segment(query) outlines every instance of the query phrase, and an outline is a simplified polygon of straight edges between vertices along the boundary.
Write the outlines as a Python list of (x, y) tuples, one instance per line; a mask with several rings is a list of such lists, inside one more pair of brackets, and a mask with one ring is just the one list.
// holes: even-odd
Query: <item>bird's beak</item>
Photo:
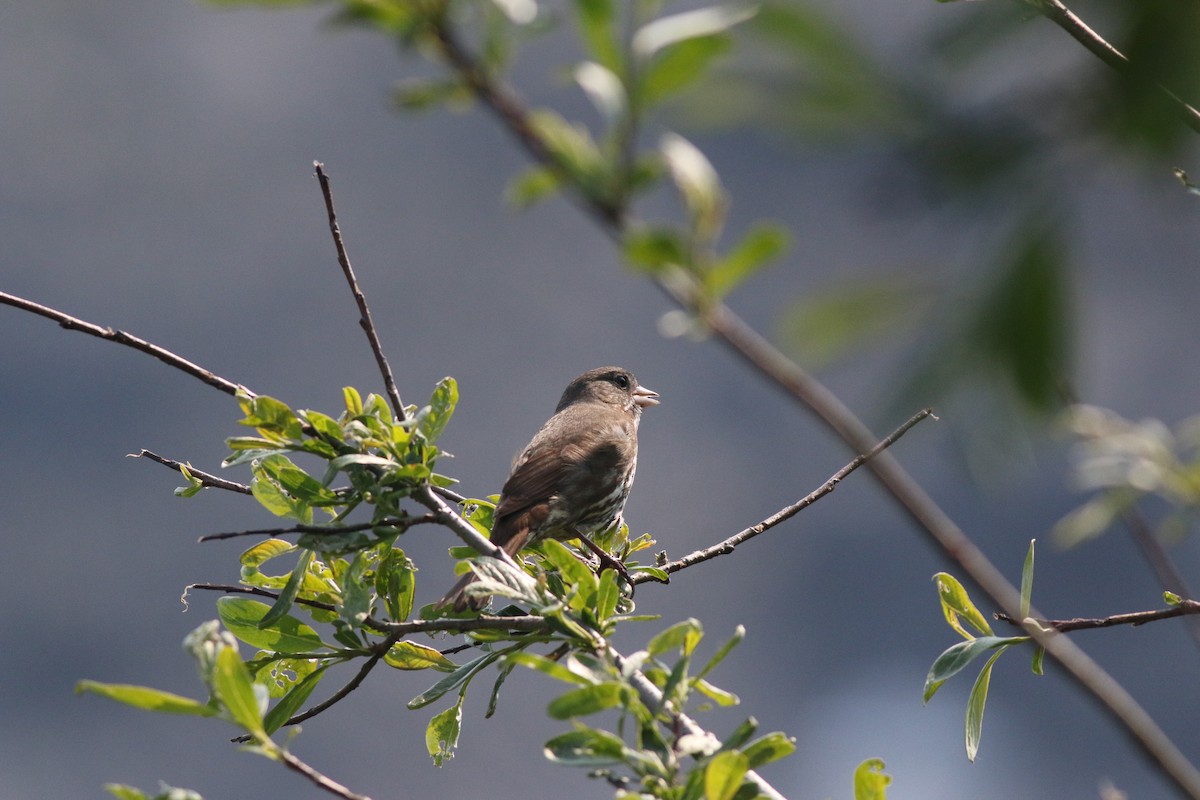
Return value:
[(640, 385), (635, 388), (633, 395), (633, 401), (636, 406), (643, 407), (655, 406), (660, 403), (659, 394), (654, 391)]

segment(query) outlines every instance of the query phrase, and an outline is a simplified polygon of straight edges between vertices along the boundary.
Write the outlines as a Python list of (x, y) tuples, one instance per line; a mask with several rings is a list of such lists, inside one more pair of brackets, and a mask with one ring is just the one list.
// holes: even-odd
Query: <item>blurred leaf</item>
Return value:
[(670, 172), (672, 179), (691, 218), (696, 235), (702, 241), (710, 241), (716, 238), (723, 225), (728, 202), (727, 196), (716, 172), (707, 158), (696, 146), (681, 136), (667, 132), (660, 140), (660, 150)]
[(550, 702), (547, 708), (547, 714), (554, 719), (568, 719), (573, 717), (584, 716), (617, 706), (621, 701), (623, 686), (617, 682), (606, 682), (569, 691)]
[(977, 754), (982, 731), (983, 718), (992, 668), (998, 657), (1003, 653), (1006, 648), (1001, 647), (990, 657), (979, 674), (969, 696), (967, 705), (965, 731), (967, 758), (973, 762)]
[(730, 50), (731, 44), (728, 36), (716, 34), (682, 41), (663, 49), (651, 60), (642, 73), (639, 98), (643, 108), (650, 108), (702, 78), (713, 61)]
[(781, 337), (808, 366), (820, 367), (837, 361), (856, 349), (883, 340), (894, 339), (900, 330), (921, 318), (929, 304), (926, 290), (904, 277), (897, 275), (859, 276), (853, 281), (807, 292), (786, 314), (780, 325)]
[(457, 745), (461, 727), (462, 707), (463, 699), (461, 695), (457, 702), (451, 707), (433, 717), (427, 727), (425, 739), (428, 753), (433, 759), (435, 766), (442, 766), (445, 760), (451, 757)]
[(144, 686), (102, 683), (90, 680), (80, 680), (75, 687), (76, 693), (92, 693), (134, 707), (154, 712), (202, 716), (214, 716), (218, 711), (208, 704), (186, 697)]
[(556, 112), (544, 108), (530, 113), (528, 119), (530, 127), (575, 179), (590, 186), (599, 180), (605, 169), (605, 160), (588, 130), (581, 125), (573, 125)]
[(879, 759), (866, 759), (856, 769), (854, 775), (854, 800), (886, 800), (886, 788), (892, 781), (891, 776), (884, 773), (885, 763)]
[(749, 768), (749, 761), (745, 754), (736, 750), (727, 750), (718, 753), (711, 759), (705, 769), (705, 795), (708, 800), (732, 800), (740, 788)]
[(619, 72), (622, 67), (621, 49), (616, 39), (616, 10), (614, 0), (575, 0), (574, 5), (581, 35), (591, 57), (600, 64), (614, 72)]
[(384, 658), (385, 662), (394, 668), (402, 670), (421, 670), (431, 668), (445, 672), (452, 672), (458, 669), (457, 665), (435, 648), (407, 640), (398, 642), (389, 649)]
[(786, 229), (774, 224), (759, 223), (750, 230), (730, 253), (711, 267), (704, 275), (705, 284), (714, 297), (721, 298), (738, 286), (769, 262), (778, 258), (785, 251), (788, 241)]
[(257, 649), (280, 653), (310, 653), (327, 647), (314, 629), (293, 617), (285, 615), (280, 617), (269, 627), (263, 627), (260, 622), (265, 618), (271, 607), (258, 601), (225, 595), (217, 600), (217, 611), (224, 627), (240, 640)]
[(556, 174), (550, 169), (538, 165), (527, 169), (511, 180), (506, 190), (505, 196), (506, 202), (519, 209), (525, 209), (545, 199), (559, 191), (561, 183)]
[(627, 232), (623, 241), (623, 250), (627, 263), (636, 269), (653, 274), (659, 274), (669, 266), (687, 264), (689, 258), (682, 236), (676, 231), (662, 227), (644, 227), (631, 229)]
[(1043, 668), (1045, 653), (1045, 648), (1041, 646), (1035, 647), (1031, 662), (1031, 671), (1036, 675), (1041, 676), (1045, 673)]
[(626, 112), (628, 103), (623, 85), (617, 75), (609, 69), (595, 62), (586, 61), (576, 66), (572, 76), (610, 126), (622, 118)]
[(664, 48), (681, 42), (724, 32), (755, 15), (757, 8), (750, 6), (714, 6), (680, 13), (659, 18), (647, 24), (634, 33), (631, 48), (640, 59), (647, 59)]

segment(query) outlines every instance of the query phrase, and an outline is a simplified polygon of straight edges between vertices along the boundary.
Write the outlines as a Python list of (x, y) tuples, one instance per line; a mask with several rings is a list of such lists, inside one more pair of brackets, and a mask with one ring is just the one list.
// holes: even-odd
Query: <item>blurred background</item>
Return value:
[[(501, 198), (525, 162), (508, 137), (481, 111), (398, 114), (390, 97), (396, 82), (432, 69), (377, 35), (324, 25), (327, 10), (221, 10), (188, 1), (11, 2), (0, 13), (0, 289), (136, 334), (291, 406), (336, 412), (344, 384), (377, 391), (379, 378), (336, 263), (311, 162), (326, 163), (352, 258), (407, 402), (423, 403), (444, 374), (458, 379), (462, 400), (443, 441), (466, 495), (497, 492), (513, 456), (551, 412), (566, 381), (593, 365), (624, 364), (664, 398), (644, 419), (638, 480), (626, 517), (674, 557), (723, 538), (811, 491), (850, 458), (816, 422), (715, 343), (662, 337), (658, 322), (672, 307), (649, 283), (625, 270), (608, 239), (561, 198), (517, 214)], [(928, 403), (942, 418), (915, 428), (893, 452), (1014, 582), (1030, 537), (1041, 539), (1034, 603), (1051, 617), (1094, 616), (1159, 607), (1162, 589), (1120, 530), (1065, 551), (1052, 545), (1050, 528), (1085, 499), (1069, 481), (1071, 441), (1053, 421), (1064, 374), (1083, 400), (1173, 425), (1199, 408), (1200, 203), (1170, 173), (1176, 165), (1200, 174), (1196, 136), (1151, 99), (1158, 82), (1196, 99), (1195, 3), (1082, 4), (1078, 10), (1147, 69), (1120, 79), (1048, 22), (1016, 5), (859, 2), (767, 7), (711, 78), (646, 125), (647, 142), (676, 129), (707, 152), (733, 198), (730, 231), (770, 218), (791, 231), (791, 252), (731, 295), (730, 305), (818, 373), (882, 435)], [(246, 498), (213, 491), (180, 501), (174, 472), (124, 455), (145, 448), (216, 472), (239, 415), (234, 400), (131, 350), (65, 331), (31, 314), (0, 306), (0, 503), (4, 508), (0, 797), (99, 797), (110, 780), (153, 790), (159, 780), (217, 797), (324, 797), (299, 777), (232, 747), (222, 722), (150, 715), (72, 691), (78, 679), (139, 683), (199, 697), (194, 667), (177, 643), (213, 612), (214, 595), (178, 596), (188, 582), (236, 582), (243, 540), (196, 544), (202, 533), (271, 526), (275, 519)], [(814, 507), (729, 556), (638, 591), (638, 609), (664, 620), (625, 630), (618, 644), (631, 651), (666, 624), (693, 615), (706, 625), (708, 653), (742, 623), (748, 638), (711, 678), (743, 703), (699, 720), (722, 735), (748, 715), (798, 738), (799, 753), (763, 771), (788, 798), (850, 798), (852, 769), (868, 756), (886, 761), (894, 798), (1096, 798), (1106, 780), (1135, 798), (1170, 797), (1171, 789), (1094, 706), (1050, 668), (1036, 679), (1019, 653), (998, 662), (977, 763), (964, 758), (962, 721), (971, 676), (952, 681), (924, 708), (919, 694), (930, 662), (958, 637), (942, 621), (930, 575), (948, 567), (862, 472)], [(549, 687), (537, 674), (513, 674), (490, 721), (479, 696), (468, 702), (459, 756), (439, 770), (426, 757), (422, 732), (433, 709), (404, 708), (437, 677), (380, 669), (342, 704), (306, 724), (291, 749), (330, 776), (373, 798), (610, 796), (611, 788), (542, 759), (542, 742), (565, 727), (544, 717)], [(1194, 677), (1200, 654), (1180, 621), (1075, 635), (1195, 760), (1200, 720)], [(516, 63), (516, 80), (531, 101), (592, 122), (595, 114), (563, 75), (578, 54), (563, 32), (532, 42)], [(452, 582), (448, 533), (418, 526), (401, 543), (419, 565), (418, 602), (431, 602)], [(1185, 538), (1172, 550), (1185, 574), (1196, 575), (1197, 545)], [(671, 207), (665, 192), (645, 201), (651, 215)]]

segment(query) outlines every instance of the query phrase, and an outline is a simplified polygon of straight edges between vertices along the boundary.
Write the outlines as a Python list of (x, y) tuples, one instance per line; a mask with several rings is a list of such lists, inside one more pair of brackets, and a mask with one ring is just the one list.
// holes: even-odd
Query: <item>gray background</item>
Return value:
[[(387, 105), (389, 83), (424, 67), (375, 36), (323, 29), (320, 12), (222, 12), (186, 2), (45, 0), (0, 9), (0, 289), (128, 330), (296, 407), (336, 410), (342, 385), (379, 386), (332, 253), (311, 161), (324, 160), (333, 176), (344, 232), (407, 402), (421, 402), (443, 374), (457, 377), (463, 399), (444, 443), (468, 495), (497, 491), (511, 456), (546, 418), (569, 377), (604, 362), (629, 366), (664, 399), (643, 421), (641, 468), (627, 517), (675, 556), (722, 538), (810, 491), (847, 459), (824, 431), (715, 344), (662, 339), (655, 330), (666, 300), (620, 267), (609, 243), (568, 204), (557, 200), (518, 216), (498, 199), (523, 159), (483, 113), (398, 116)], [(216, 470), (225, 436), (240, 433), (234, 401), (140, 354), (71, 333), (17, 310), (0, 307), (0, 496), (3, 524), (0, 798), (98, 797), (106, 780), (153, 788), (159, 779), (216, 797), (323, 797), (294, 774), (231, 748), (222, 722), (148, 715), (71, 691), (78, 678), (147, 684), (195, 696), (200, 688), (178, 641), (213, 613), (213, 596), (194, 595), (185, 614), (176, 598), (189, 581), (235, 581), (241, 543), (195, 544), (200, 533), (273, 524), (247, 499), (210, 491), (186, 503), (171, 496), (176, 475), (123, 455), (143, 447)], [(890, 798), (1093, 798), (1104, 778), (1142, 799), (1170, 792), (1091, 704), (1054, 673), (1034, 680), (1023, 656), (1003, 659), (994, 675), (981, 756), (973, 766), (962, 755), (962, 717), (969, 680), (954, 681), (926, 708), (919, 693), (929, 662), (956, 638), (940, 620), (930, 575), (946, 567), (863, 474), (809, 511), (731, 557), (682, 573), (670, 587), (640, 590), (639, 611), (704, 620), (709, 651), (742, 622), (749, 636), (713, 679), (742, 697), (741, 708), (700, 718), (721, 734), (749, 714), (798, 738), (799, 754), (763, 771), (790, 798), (850, 797), (852, 768), (865, 757), (883, 757), (896, 780)], [(1197, 205), (1165, 174), (1148, 177), (1101, 160), (1085, 163), (1073, 226), (1081, 244), (1075, 302), (1081, 325), (1080, 391), (1093, 402), (1174, 422), (1195, 410), (1200, 391), (1195, 332)], [(768, 328), (806, 288), (863, 265), (992, 262), (988, 227), (884, 213), (866, 188), (878, 164), (852, 150), (814, 151), (755, 134), (691, 132), (712, 158), (734, 196), (733, 228), (768, 215), (794, 230), (790, 256), (732, 298), (737, 310)], [(434, 677), (380, 670), (344, 703), (305, 726), (294, 752), (353, 788), (376, 798), (609, 796), (609, 788), (542, 760), (541, 742), (565, 728), (541, 715), (548, 688), (536, 675), (514, 674), (495, 719), (483, 721), (481, 697), (469, 703), (459, 757), (437, 770), (423, 753), (424, 712), (404, 708)], [(914, 430), (895, 452), (1014, 580), (1029, 537), (1040, 536), (1079, 499), (1066, 487), (1064, 441), (1030, 442), (1027, 456), (970, 481), (959, 443), (977, 421), (953, 417)], [(1193, 755), (1200, 728), (1194, 674), (1198, 653), (1175, 623), (1077, 637)], [(1128, 541), (1113, 535), (1069, 554), (1042, 547), (1036, 603), (1055, 616), (1098, 615), (1156, 606), (1159, 592)], [(892, 21), (878, 2), (838, 8), (887, 52), (901, 55), (912, 32), (970, 8), (911, 3)], [(822, 376), (883, 431), (902, 420), (883, 413), (899, 367), (882, 358)], [(418, 601), (430, 602), (452, 579), (445, 532), (422, 527), (403, 542), (422, 567)], [(522, 69), (538, 99), (583, 108), (575, 93), (544, 75), (567, 57), (543, 46)], [(1031, 19), (1027, 60), (1083, 61), (1051, 26)], [(632, 651), (661, 625), (627, 629), (619, 643)], [(1183, 569), (1194, 571), (1195, 546), (1179, 548)]]

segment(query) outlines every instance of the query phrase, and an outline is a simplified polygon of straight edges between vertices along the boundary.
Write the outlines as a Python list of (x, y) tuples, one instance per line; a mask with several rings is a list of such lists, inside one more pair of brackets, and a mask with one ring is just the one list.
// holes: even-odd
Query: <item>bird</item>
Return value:
[[(563, 540), (578, 538), (606, 565), (624, 571), (618, 562), (590, 541), (589, 537), (618, 525), (635, 476), (637, 461), (638, 431), (642, 410), (660, 404), (658, 393), (641, 385), (631, 370), (610, 366), (589, 370), (569, 382), (554, 412), (514, 461), (495, 508), (490, 541), (514, 558), (521, 549), (548, 538)], [(436, 610), (451, 607), (457, 612), (483, 609), (491, 598), (487, 596), (465, 594), (465, 589), (478, 578), (468, 571), (435, 606)]]

